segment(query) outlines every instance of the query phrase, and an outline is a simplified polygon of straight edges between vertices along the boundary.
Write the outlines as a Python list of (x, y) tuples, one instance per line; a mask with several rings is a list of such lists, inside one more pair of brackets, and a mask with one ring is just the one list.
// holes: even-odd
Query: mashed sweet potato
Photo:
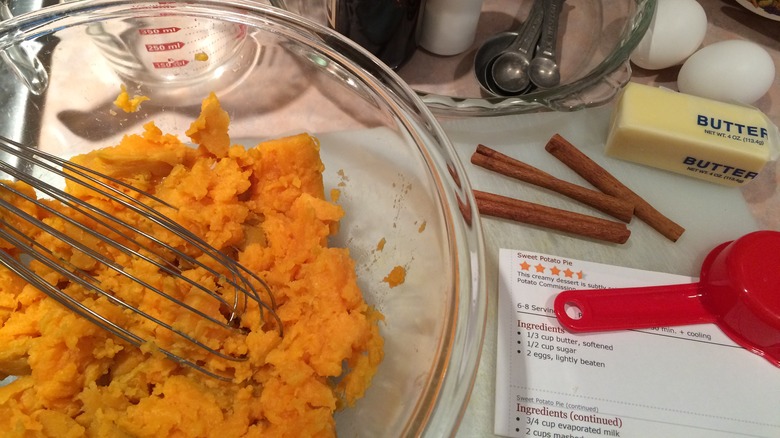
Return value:
[[(126, 181), (176, 207), (164, 213), (234, 258), (267, 282), (275, 298), (283, 331), (256, 306), (247, 308), (240, 319), (241, 330), (209, 329), (159, 296), (96, 264), (37, 230), (29, 230), (31, 236), (141, 308), (170, 319), (224, 353), (247, 358), (236, 363), (181, 344), (162, 329), (68, 283), (36, 262), (31, 267), (73, 296), (139, 332), (150, 340), (138, 349), (70, 311), (4, 268), (0, 266), (0, 377), (19, 376), (0, 390), (0, 429), (3, 437), (294, 437), (335, 435), (334, 412), (355, 402), (365, 392), (383, 356), (383, 341), (377, 327), (383, 316), (367, 305), (357, 284), (354, 263), (346, 249), (327, 247), (327, 239), (344, 213), (340, 207), (325, 200), (319, 146), (315, 138), (305, 134), (264, 142), (250, 149), (231, 144), (227, 133), (229, 118), (213, 94), (203, 101), (202, 113), (186, 133), (198, 148), (187, 147), (174, 135), (164, 134), (150, 121), (140, 134), (126, 136), (118, 145), (73, 158), (78, 162)], [(120, 259), (126, 268), (187, 301), (191, 291), (171, 287), (167, 276), (118, 253), (85, 235), (76, 235), (108, 255)], [(156, 346), (171, 348), (217, 373), (231, 377), (229, 382), (213, 378), (164, 357)], [(219, 283), (194, 267), (184, 273), (203, 283)], [(67, 231), (72, 229), (28, 204), (28, 210)], [(90, 200), (124, 215), (121, 207), (101, 199)], [(90, 196), (71, 184), (67, 190), (84, 198)], [(1, 251), (15, 252), (7, 242), (0, 242)], [(32, 194), (30, 187), (13, 183)], [(219, 308), (206, 311), (219, 315)]]
[(114, 105), (122, 110), (127, 113), (131, 113), (136, 112), (140, 109), (140, 105), (145, 101), (149, 100), (149, 97), (140, 95), (135, 95), (131, 97), (128, 92), (125, 85), (121, 85), (120, 93), (114, 101)]

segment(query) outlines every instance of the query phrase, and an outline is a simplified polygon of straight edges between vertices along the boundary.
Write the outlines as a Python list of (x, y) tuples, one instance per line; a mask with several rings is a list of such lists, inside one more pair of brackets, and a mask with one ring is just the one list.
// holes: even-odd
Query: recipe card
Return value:
[(696, 325), (582, 334), (569, 332), (562, 328), (554, 315), (553, 302), (557, 292), (569, 289), (595, 289), (687, 283), (698, 279), (682, 276), (613, 266), (526, 251), (501, 249), (499, 255), (498, 349), (497, 366), (495, 434), (512, 437), (769, 437), (780, 437), (780, 369), (759, 356), (739, 347), (713, 324)]

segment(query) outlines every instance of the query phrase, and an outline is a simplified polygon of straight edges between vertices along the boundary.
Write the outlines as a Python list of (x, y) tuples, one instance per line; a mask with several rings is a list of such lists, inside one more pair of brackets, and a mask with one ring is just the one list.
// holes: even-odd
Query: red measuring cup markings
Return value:
[(593, 290), (570, 290), (559, 293), (555, 299), (554, 308), (559, 321), (564, 327), (573, 332), (589, 332), (714, 323), (737, 344), (765, 358), (774, 364), (780, 366), (780, 245), (780, 231), (757, 231), (718, 246), (709, 253), (703, 263), (699, 282), (689, 284)]

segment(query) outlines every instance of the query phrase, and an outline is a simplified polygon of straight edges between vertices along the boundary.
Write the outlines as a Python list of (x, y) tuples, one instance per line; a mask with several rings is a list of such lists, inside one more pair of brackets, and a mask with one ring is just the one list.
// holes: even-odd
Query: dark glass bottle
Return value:
[(327, 8), (329, 23), (331, 27), (369, 51), (390, 67), (396, 69), (403, 65), (411, 56), (417, 47), (417, 29), (422, 0), (327, 0)]

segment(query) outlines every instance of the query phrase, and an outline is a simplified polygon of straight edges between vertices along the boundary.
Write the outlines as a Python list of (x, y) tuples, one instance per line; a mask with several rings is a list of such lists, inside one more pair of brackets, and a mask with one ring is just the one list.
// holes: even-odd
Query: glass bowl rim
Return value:
[[(483, 233), (470, 184), (463, 165), (449, 139), (431, 111), (420, 98), (398, 75), (361, 47), (325, 26), (278, 7), (251, 0), (174, 0), (165, 3), (171, 8), (201, 13), (207, 10), (212, 14), (218, 11), (226, 15), (197, 15), (206, 18), (215, 18), (241, 22), (251, 21), (255, 27), (266, 25), (266, 30), (279, 33), (287, 25), (290, 36), (327, 50), (327, 55), (364, 81), (367, 86), (381, 95), (398, 120), (409, 133), (415, 133), (414, 120), (419, 117), (418, 128), (427, 129), (443, 154), (448, 166), (439, 166), (427, 155), (431, 154), (425, 143), (415, 140), (430, 173), (440, 183), (436, 185), (447, 229), (453, 273), (453, 314), (444, 326), (443, 338), (439, 342), (442, 352), (431, 369), (439, 371), (441, 375), (431, 374), (418, 400), (418, 405), (407, 426), (408, 432), (428, 436), (439, 436), (454, 433), (465, 410), (476, 378), (487, 323), (487, 298), (485, 278), (485, 250)], [(138, 16), (129, 14), (159, 9), (159, 2), (150, 0), (137, 1), (119, 0), (82, 0), (49, 6), (13, 17), (0, 23), (0, 52), (24, 41), (54, 34), (61, 30), (97, 21)], [(450, 188), (459, 202), (448, 202), (443, 183), (451, 172), (455, 173)], [(349, 57), (327, 47), (334, 43), (351, 50)]]
[[(611, 98), (629, 79), (631, 70), (630, 61), (630, 54), (643, 38), (652, 21), (657, 5), (657, 0), (636, 0), (637, 9), (631, 19), (631, 32), (621, 40), (621, 44), (606, 58), (584, 76), (574, 81), (552, 89), (536, 91), (523, 96), (507, 97), (488, 97), (484, 98), (448, 96), (420, 91), (416, 91), (421, 98), (437, 115), (452, 116), (493, 116), (515, 114), (546, 109), (558, 111), (572, 111), (603, 104), (605, 98)], [(609, 95), (591, 102), (580, 102), (575, 105), (565, 104), (561, 105), (559, 102), (585, 92), (591, 87), (595, 87), (604, 82), (614, 90)], [(614, 77), (609, 76), (623, 68), (628, 74), (619, 74)]]
[[(637, 9), (629, 22), (631, 31), (622, 37), (620, 46), (584, 76), (574, 81), (552, 89), (536, 91), (522, 96), (500, 97), (453, 96), (428, 92), (420, 90), (414, 91), (435, 115), (449, 117), (478, 117), (508, 115), (544, 110), (573, 111), (606, 103), (630, 79), (631, 67), (629, 58), (631, 53), (641, 40), (651, 24), (658, 0), (633, 0)], [(603, 84), (610, 89), (607, 93), (588, 100), (577, 100), (573, 103), (565, 101)], [(286, 0), (269, 0), (271, 4), (282, 9), (289, 10)]]

